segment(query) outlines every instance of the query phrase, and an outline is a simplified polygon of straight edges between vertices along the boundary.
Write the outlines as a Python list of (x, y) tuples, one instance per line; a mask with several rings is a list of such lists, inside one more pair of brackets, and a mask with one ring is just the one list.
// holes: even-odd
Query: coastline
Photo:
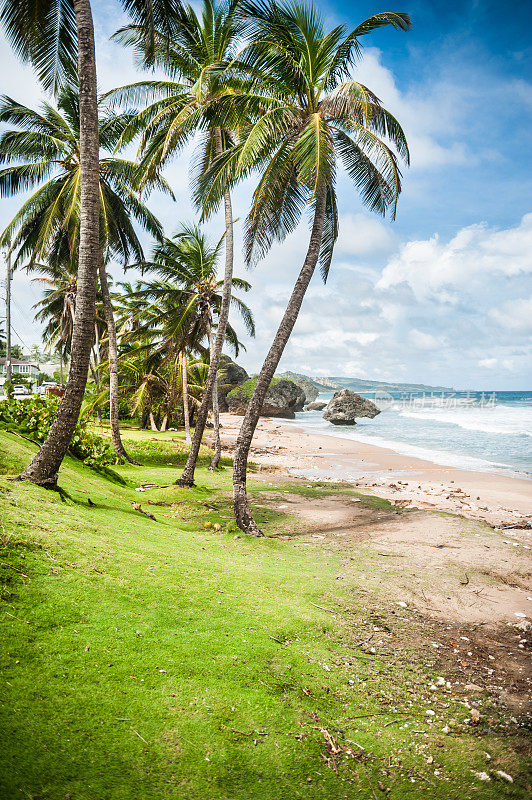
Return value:
[[(395, 506), (437, 510), (483, 521), (496, 528), (501, 527), (510, 531), (513, 537), (532, 547), (532, 483), (529, 479), (444, 466), (420, 458), (400, 454), (391, 449), (338, 436), (305, 432), (303, 428), (278, 418), (260, 418), (252, 444), (250, 459), (256, 463), (277, 468), (286, 478), (349, 483), (359, 489), (391, 501)], [(232, 453), (242, 418), (238, 416), (225, 413), (220, 415), (222, 444), (228, 455)]]

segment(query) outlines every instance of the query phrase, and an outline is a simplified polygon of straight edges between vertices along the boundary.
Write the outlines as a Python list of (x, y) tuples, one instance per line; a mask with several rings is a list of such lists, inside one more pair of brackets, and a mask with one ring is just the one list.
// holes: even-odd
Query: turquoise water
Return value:
[[(368, 392), (362, 395), (374, 401), (383, 410), (375, 419), (359, 419), (356, 426), (336, 426), (322, 419), (322, 412), (299, 412), (294, 423), (303, 426), (306, 430), (386, 447), (404, 454), (424, 458), (436, 463), (459, 468), (511, 474), (532, 478), (532, 391), (522, 392), (508, 392), (484, 393), (477, 392), (459, 393), (454, 397), (406, 396), (396, 394), (385, 399)], [(320, 394), (318, 400), (329, 401), (331, 394)]]

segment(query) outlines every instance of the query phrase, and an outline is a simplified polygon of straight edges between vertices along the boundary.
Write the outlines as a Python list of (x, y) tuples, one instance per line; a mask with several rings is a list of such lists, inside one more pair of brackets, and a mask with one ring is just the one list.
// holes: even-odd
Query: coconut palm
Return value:
[[(169, 37), (165, 31), (156, 30), (152, 47), (147, 49), (143, 27), (130, 25), (115, 34), (124, 44), (133, 46), (141, 65), (157, 65), (166, 73), (168, 80), (144, 80), (111, 92), (114, 101), (137, 105), (145, 101), (150, 103), (127, 128), (122, 138), (123, 143), (131, 142), (140, 133), (139, 155), (147, 175), (174, 157), (197, 132), (202, 132), (196, 162), (197, 170), (200, 174), (217, 154), (224, 152), (231, 144), (232, 131), (215, 123), (215, 110), (220, 98), (237, 91), (241, 80), (236, 59), (237, 47), (245, 28), (245, 22), (239, 11), (240, 0), (203, 0), (199, 15), (190, 4), (186, 6), (168, 22), (172, 29)], [(204, 400), (198, 412), (194, 437), (181, 482), (192, 486), (195, 466), (208, 413), (212, 386), (215, 382), (229, 313), (233, 266), (233, 218), (231, 196), (229, 190), (223, 193), (225, 220), (225, 261), (223, 301), (212, 351)]]
[(204, 215), (214, 208), (227, 187), (258, 168), (261, 174), (246, 224), (245, 251), (248, 264), (265, 255), (274, 240), (281, 240), (298, 226), (304, 208), (310, 208), (312, 219), (310, 241), (306, 256), (281, 322), (260, 373), (240, 430), (235, 451), (233, 484), (235, 514), (239, 527), (248, 534), (263, 535), (252, 516), (246, 492), (247, 456), (265, 396), (297, 318), (307, 288), (318, 263), (326, 280), (338, 231), (336, 184), (337, 163), (341, 162), (367, 207), (384, 215), (389, 208), (393, 217), (401, 188), (398, 156), (409, 162), (406, 138), (397, 120), (385, 110), (373, 92), (349, 76), (360, 50), (360, 38), (387, 24), (404, 31), (410, 27), (408, 14), (387, 12), (370, 17), (348, 33), (342, 25), (326, 32), (321, 15), (315, 8), (295, 2), (284, 5), (259, 1), (243, 3), (243, 10), (250, 16), (250, 44), (244, 58), (262, 78), (254, 94), (235, 96), (227, 106), (225, 125), (230, 128), (233, 120), (250, 119), (240, 130), (239, 142), (212, 164), (200, 179)]
[[(59, 355), (61, 372), (63, 361), (70, 351), (75, 311), (77, 284), (77, 271), (73, 262), (66, 265), (56, 263), (53, 267), (47, 264), (34, 264), (33, 270), (39, 274), (33, 280), (44, 285), (43, 298), (33, 306), (37, 311), (34, 319), (45, 324), (43, 332), (43, 340), (48, 348)], [(94, 327), (94, 336), (90, 366), (90, 370), (95, 384), (99, 388), (101, 380), (100, 369), (102, 359), (102, 340), (104, 335), (105, 321), (97, 310)], [(98, 407), (98, 417), (101, 423), (101, 411)]]
[[(0, 237), (0, 244), (11, 244), (17, 253), (14, 265), (23, 263), (31, 270), (44, 257), (52, 270), (56, 264), (60, 278), (65, 269), (76, 274), (71, 265), (77, 262), (80, 228), (80, 122), (78, 93), (72, 85), (58, 90), (57, 108), (45, 102), (37, 112), (5, 96), (0, 102), (0, 121), (16, 126), (0, 136), (0, 162), (10, 164), (0, 171), (0, 193), (7, 195), (26, 189), (35, 189)], [(116, 331), (104, 261), (114, 258), (127, 264), (130, 258), (139, 259), (144, 255), (132, 220), (153, 236), (159, 237), (163, 234), (159, 222), (140, 200), (135, 189), (139, 169), (130, 161), (110, 155), (122, 131), (131, 118), (131, 114), (117, 115), (103, 108), (99, 122), (99, 138), (102, 155), (99, 162), (100, 218), (99, 234), (100, 244), (99, 277), (103, 309), (107, 326), (110, 375), (110, 422), (112, 441), (118, 456), (130, 460), (121, 441), (118, 418), (117, 381), (117, 352)], [(147, 189), (157, 188), (170, 191), (166, 183), (154, 171), (147, 184)]]
[[(20, 57), (33, 65), (45, 89), (57, 89), (73, 83), (79, 86), (79, 113), (80, 117), (79, 160), (81, 167), (79, 173), (80, 218), (77, 297), (71, 352), (71, 364), (65, 390), (55, 419), (44, 443), (20, 477), (50, 488), (56, 488), (58, 471), (69, 445), (81, 409), (88, 373), (93, 332), (97, 276), (101, 260), (99, 232), (99, 139), (96, 68), (93, 21), (90, 0), (0, 0), (0, 21), (9, 40)], [(166, 21), (181, 4), (177, 0), (122, 0), (122, 4), (135, 24), (142, 26), (147, 53), (152, 45), (154, 28), (166, 30)]]
[[(201, 341), (206, 339), (211, 364), (214, 357), (214, 329), (219, 330), (224, 301), (225, 283), (217, 278), (217, 269), (224, 237), (215, 245), (210, 244), (206, 236), (197, 225), (182, 225), (174, 237), (165, 239), (155, 246), (152, 261), (143, 265), (146, 271), (155, 271), (160, 279), (148, 282), (141, 294), (153, 300), (153, 312), (149, 324), (156, 328), (161, 325), (163, 342), (169, 343), (181, 353), (185, 425), (186, 433), (190, 438), (186, 381), (188, 354), (194, 349), (201, 351)], [(220, 459), (221, 449), (219, 431), (218, 388), (216, 374), (210, 390), (206, 379), (205, 392), (208, 401), (212, 400), (214, 424), (215, 452), (210, 468), (215, 469)], [(254, 336), (255, 332), (254, 322), (250, 309), (234, 294), (230, 293), (230, 302), (238, 313), (249, 335)], [(239, 348), (238, 337), (233, 327), (226, 322), (225, 338), (237, 355)], [(251, 287), (247, 281), (232, 276), (231, 287), (247, 293)]]

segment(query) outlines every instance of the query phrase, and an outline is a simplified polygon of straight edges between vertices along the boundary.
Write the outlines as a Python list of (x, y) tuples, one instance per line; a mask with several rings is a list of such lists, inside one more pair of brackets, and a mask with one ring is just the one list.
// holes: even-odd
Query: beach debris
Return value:
[(339, 771), (337, 770), (336, 757), (343, 752), (342, 748), (326, 728), (319, 728), (325, 740), (326, 744), (326, 748), (329, 758), (323, 757), (326, 762), (332, 767), (335, 772)]
[(513, 777), (507, 773), (501, 770), (497, 770), (496, 772), (495, 770), (495, 776), (496, 775), (503, 780), (509, 783), (513, 783)]
[(154, 515), (147, 511), (143, 510), (140, 504), (135, 502), (132, 502), (132, 507), (137, 511), (150, 519), (154, 521), (156, 521), (156, 519)]
[(335, 614), (338, 613), (332, 610), (321, 606), (316, 604), (311, 601), (309, 601), (311, 605), (315, 606), (315, 607), (320, 609), (329, 613)]

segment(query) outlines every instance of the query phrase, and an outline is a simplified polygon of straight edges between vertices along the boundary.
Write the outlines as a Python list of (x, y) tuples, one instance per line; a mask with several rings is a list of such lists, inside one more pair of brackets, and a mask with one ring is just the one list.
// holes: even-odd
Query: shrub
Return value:
[[(15, 431), (39, 443), (44, 441), (55, 418), (59, 404), (59, 398), (34, 396), (30, 399), (11, 399), (0, 401), (0, 428)], [(84, 417), (80, 416), (70, 443), (69, 452), (89, 466), (107, 473), (106, 466), (121, 462), (111, 446), (101, 437), (87, 430), (87, 421)]]

